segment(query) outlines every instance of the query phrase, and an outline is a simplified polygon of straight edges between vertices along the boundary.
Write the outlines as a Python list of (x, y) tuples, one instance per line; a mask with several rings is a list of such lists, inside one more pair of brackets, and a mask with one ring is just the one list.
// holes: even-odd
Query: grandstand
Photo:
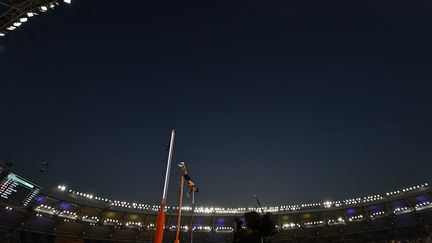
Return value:
[[(7, 1), (0, 1), (0, 37), (6, 36), (10, 32), (15, 30), (19, 28), (31, 18), (44, 13), (55, 8), (55, 7), (59, 5), (59, 2), (54, 0), (11, 0)], [(69, 4), (71, 3), (71, 0), (65, 0), (62, 2)]]
[[(153, 242), (158, 206), (110, 199), (68, 188), (64, 185), (46, 189), (21, 176), (15, 172), (4, 172), (0, 190), (1, 198), (0, 220), (1, 226), (0, 242)], [(429, 228), (432, 222), (432, 188), (427, 182), (419, 185), (408, 187), (390, 192), (351, 199), (294, 205), (263, 207), (263, 211), (273, 213), (278, 232), (273, 238), (273, 242), (391, 242), (388, 240), (405, 238), (428, 237), (430, 233)], [(194, 231), (194, 242), (231, 242), (235, 228), (234, 218), (243, 216), (246, 211), (259, 211), (259, 208), (225, 208), (198, 206), (194, 208), (184, 205), (180, 240), (184, 242), (190, 242), (190, 232)], [(177, 208), (169, 205), (166, 209), (166, 218), (164, 242), (173, 242), (175, 237)]]

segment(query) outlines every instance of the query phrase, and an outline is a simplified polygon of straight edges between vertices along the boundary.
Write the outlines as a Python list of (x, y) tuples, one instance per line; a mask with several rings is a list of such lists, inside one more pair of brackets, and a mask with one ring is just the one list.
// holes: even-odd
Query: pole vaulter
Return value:
[(169, 151), (167, 165), (166, 171), (164, 188), (162, 197), (162, 201), (160, 209), (158, 213), (157, 220), (156, 229), (154, 237), (154, 243), (162, 243), (164, 230), (165, 216), (165, 208), (167, 195), (169, 180), (170, 171), (172, 156), (174, 142), (175, 134), (175, 129), (172, 129), (171, 138), (169, 147)]
[(192, 192), (192, 207), (191, 228), (191, 243), (193, 242), (193, 226), (192, 219), (193, 221), (194, 203), (194, 194), (199, 191), (198, 187), (195, 185), (187, 171), (186, 166), (184, 162), (181, 162), (178, 164), (181, 169), (183, 175), (181, 178), (179, 201), (178, 220), (177, 225), (176, 238), (175, 243), (179, 243), (179, 238), (178, 240), (180, 230), (181, 210), (182, 205), (183, 189), (184, 180), (186, 180), (188, 191), (187, 196), (189, 197)]

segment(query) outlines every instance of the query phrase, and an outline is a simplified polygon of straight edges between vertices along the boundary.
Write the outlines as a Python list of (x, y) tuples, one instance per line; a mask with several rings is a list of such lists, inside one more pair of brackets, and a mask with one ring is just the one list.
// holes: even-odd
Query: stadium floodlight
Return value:
[[(54, 0), (50, 1), (46, 0), (40, 0), (36, 1), (30, 0), (25, 0), (23, 4), (2, 4), (0, 0), (0, 5), (5, 5), (10, 10), (5, 10), (5, 14), (2, 15), (0, 19), (0, 23), (3, 23), (3, 26), (0, 26), (0, 32), (4, 35), (10, 31), (14, 30), (18, 27), (23, 23), (28, 22), (29, 18), (36, 16), (42, 12), (47, 12), (49, 9), (61, 4), (60, 1)], [(66, 3), (70, 4), (72, 0), (62, 0)], [(4, 25), (10, 22), (10, 25)], [(16, 2), (11, 0), (10, 0), (12, 2)]]
[(65, 191), (66, 190), (66, 186), (62, 185), (59, 185), (57, 188), (61, 191)]
[(5, 35), (5, 33), (0, 32), (0, 37), (6, 36)]

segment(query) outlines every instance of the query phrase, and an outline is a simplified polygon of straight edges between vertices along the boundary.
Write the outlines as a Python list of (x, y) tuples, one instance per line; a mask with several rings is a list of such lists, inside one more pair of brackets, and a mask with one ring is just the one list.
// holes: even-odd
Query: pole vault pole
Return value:
[(171, 138), (169, 147), (169, 151), (167, 165), (166, 171), (164, 188), (163, 192), (161, 205), (157, 218), (157, 222), (154, 240), (154, 243), (162, 243), (164, 230), (165, 214), (165, 208), (167, 195), (169, 180), (170, 171), (172, 156), (174, 142), (175, 134), (175, 129), (172, 129)]
[(179, 243), (179, 235), (181, 227), (181, 216), (182, 204), (183, 192), (184, 178), (182, 174), (181, 179), (180, 185), (179, 200), (178, 217), (177, 221), (176, 238), (174, 243)]
[(193, 243), (193, 230), (194, 232), (193, 225), (194, 214), (195, 208), (194, 192), (195, 191), (192, 191), (192, 207), (191, 222), (191, 237), (190, 242)]

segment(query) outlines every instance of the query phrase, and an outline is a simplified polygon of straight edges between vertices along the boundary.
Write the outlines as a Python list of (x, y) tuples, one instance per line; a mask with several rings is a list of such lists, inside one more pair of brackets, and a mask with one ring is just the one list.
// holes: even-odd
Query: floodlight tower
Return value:
[[(28, 21), (28, 19), (37, 15), (48, 11), (59, 5), (59, 2), (55, 0), (10, 0), (6, 1), (4, 0), (0, 0), (0, 37), (4, 36), (11, 31), (12, 31), (19, 27), (24, 23)], [(62, 2), (69, 4), (71, 3), (71, 0), (63, 0)]]

